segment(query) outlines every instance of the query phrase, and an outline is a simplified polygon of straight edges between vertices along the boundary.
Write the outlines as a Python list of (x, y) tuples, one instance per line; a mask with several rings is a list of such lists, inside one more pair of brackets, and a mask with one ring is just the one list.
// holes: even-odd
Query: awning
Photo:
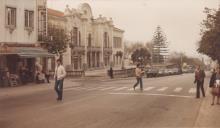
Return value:
[(37, 47), (8, 47), (7, 50), (3, 51), (0, 51), (0, 56), (1, 54), (6, 55), (15, 54), (20, 56), (22, 58), (29, 58), (44, 57), (54, 57), (54, 55), (49, 53), (45, 50), (43, 48)]

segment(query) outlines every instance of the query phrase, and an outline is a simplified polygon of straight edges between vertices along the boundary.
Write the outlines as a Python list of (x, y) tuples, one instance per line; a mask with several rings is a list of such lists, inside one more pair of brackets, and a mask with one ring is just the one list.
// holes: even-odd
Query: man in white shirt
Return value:
[(135, 91), (135, 87), (140, 83), (140, 88), (142, 92), (143, 89), (142, 76), (144, 73), (145, 72), (141, 70), (140, 65), (141, 64), (137, 64), (137, 66), (135, 70), (135, 73), (137, 81), (135, 85), (133, 87)]
[(54, 73), (55, 83), (55, 90), (58, 96), (57, 100), (60, 101), (62, 100), (63, 94), (63, 82), (66, 75), (66, 72), (64, 67), (62, 66), (61, 61), (59, 58), (57, 61), (57, 65), (55, 69), (55, 75)]

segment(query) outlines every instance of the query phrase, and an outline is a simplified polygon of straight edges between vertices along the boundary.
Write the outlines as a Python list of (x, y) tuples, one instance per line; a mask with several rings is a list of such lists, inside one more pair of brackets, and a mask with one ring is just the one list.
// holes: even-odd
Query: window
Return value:
[(6, 24), (7, 26), (11, 26), (16, 27), (16, 8), (8, 7), (6, 7)]
[(108, 33), (106, 32), (104, 32), (104, 47), (107, 48), (108, 46)]
[(25, 27), (28, 28), (34, 28), (34, 11), (25, 10)]
[(81, 46), (81, 32), (79, 30), (79, 46)]
[(77, 27), (73, 27), (73, 29), (71, 33), (71, 38), (72, 36), (71, 41), (74, 45), (75, 46), (79, 45), (78, 44), (78, 38), (77, 34), (78, 32), (78, 28)]
[(90, 33), (88, 36), (88, 46), (91, 47), (92, 45), (92, 35)]
[(119, 37), (114, 37), (114, 48), (122, 48), (122, 39)]

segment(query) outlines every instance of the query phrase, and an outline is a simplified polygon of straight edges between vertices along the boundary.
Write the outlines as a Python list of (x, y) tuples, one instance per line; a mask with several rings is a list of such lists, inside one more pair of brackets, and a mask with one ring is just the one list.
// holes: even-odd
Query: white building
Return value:
[(44, 57), (48, 57), (49, 55), (46, 51), (41, 48), (38, 42), (38, 36), (40, 28), (39, 20), (43, 18), (38, 14), (43, 14), (40, 8), (46, 8), (46, 0), (1, 0), (0, 9), (0, 34), (1, 32), (0, 39), (0, 71), (8, 69), (11, 74), (19, 74), (19, 67), (23, 65), (27, 67), (29, 71), (33, 73), (35, 69), (34, 65), (37, 60), (41, 60), (42, 61)]
[[(91, 7), (87, 3), (83, 3), (76, 9), (71, 9), (67, 6), (64, 13), (54, 10), (48, 8), (48, 23), (55, 25), (62, 26), (70, 37), (69, 46), (66, 53), (64, 55), (64, 65), (74, 70), (81, 70), (85, 68), (90, 69), (94, 69), (106, 67), (116, 65), (121, 66), (123, 61), (124, 48), (123, 39), (123, 35), (124, 31), (114, 26), (112, 18), (107, 19), (101, 15), (97, 18), (94, 18), (93, 16)], [(62, 25), (65, 24), (65, 26)]]

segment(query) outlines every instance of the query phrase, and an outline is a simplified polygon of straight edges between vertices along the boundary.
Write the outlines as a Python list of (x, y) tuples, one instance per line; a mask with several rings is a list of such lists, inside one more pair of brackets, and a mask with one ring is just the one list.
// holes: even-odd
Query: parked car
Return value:
[(194, 73), (194, 69), (192, 68), (186, 68), (182, 69), (183, 73)]
[(167, 69), (159, 69), (158, 74), (158, 76), (165, 76), (166, 75), (166, 71), (165, 70)]
[(151, 68), (146, 70), (145, 71), (146, 77), (157, 77), (158, 75), (159, 70), (155, 68)]
[(164, 69), (164, 76), (168, 76), (172, 74), (169, 73), (171, 72), (170, 69)]

